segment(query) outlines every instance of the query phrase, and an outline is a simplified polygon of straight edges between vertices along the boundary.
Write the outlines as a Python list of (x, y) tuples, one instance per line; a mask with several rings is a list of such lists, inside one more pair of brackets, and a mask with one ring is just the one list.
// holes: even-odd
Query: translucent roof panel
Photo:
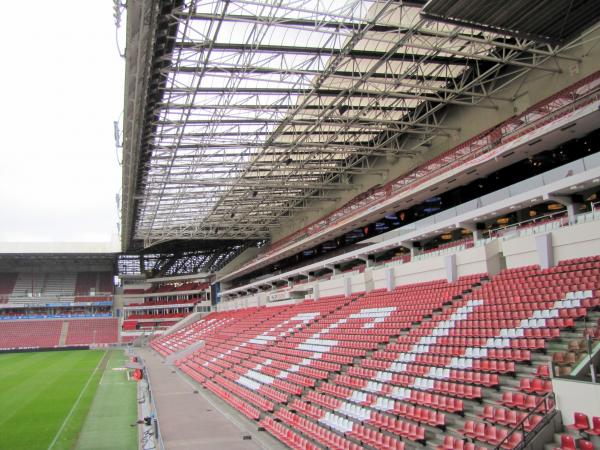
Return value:
[[(508, 39), (504, 36), (424, 19), (417, 2), (397, 2), (345, 0), (193, 1), (161, 13), (169, 27), (153, 33), (158, 51), (151, 59), (151, 76), (145, 102), (145, 120), (137, 161), (141, 168), (131, 191), (126, 191), (125, 238), (143, 241), (145, 246), (171, 239), (268, 239), (281, 220), (307, 208), (312, 198), (337, 199), (336, 191), (347, 188), (353, 176), (368, 172), (374, 157), (414, 153), (420, 146), (446, 131), (442, 123), (446, 104), (470, 105), (493, 100), (494, 90), (557, 53), (555, 49), (522, 40)], [(502, 84), (492, 81), (502, 73)], [(406, 142), (418, 142), (409, 148)]]

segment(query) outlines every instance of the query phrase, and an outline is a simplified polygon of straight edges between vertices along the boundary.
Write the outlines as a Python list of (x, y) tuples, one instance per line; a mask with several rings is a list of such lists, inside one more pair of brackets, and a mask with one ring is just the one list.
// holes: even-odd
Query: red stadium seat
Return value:
[(588, 434), (598, 436), (600, 436), (600, 417), (594, 416), (592, 419), (592, 429), (588, 430)]
[(558, 449), (554, 449), (557, 450), (576, 450), (575, 439), (571, 436), (566, 434), (562, 434), (564, 435), (561, 435), (561, 447)]
[(574, 415), (574, 422), (573, 424), (568, 426), (569, 428), (574, 429), (580, 431), (585, 431), (589, 429), (590, 427), (589, 419), (587, 415), (583, 413), (579, 412), (575, 412)]

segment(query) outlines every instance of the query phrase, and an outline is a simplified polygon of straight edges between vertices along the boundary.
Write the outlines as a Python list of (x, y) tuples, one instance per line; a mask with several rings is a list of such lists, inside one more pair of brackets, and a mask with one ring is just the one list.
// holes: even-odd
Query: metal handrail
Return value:
[[(534, 223), (537, 221), (542, 221), (545, 219), (551, 219), (565, 216), (566, 212), (565, 210), (547, 214), (542, 216), (529, 219), (516, 223), (508, 225), (495, 228), (488, 230), (488, 237), (495, 237), (491, 234), (499, 233), (506, 230), (513, 229), (513, 228), (517, 229), (522, 226), (527, 224)], [(538, 225), (542, 225), (541, 223)]]
[[(556, 408), (555, 396), (554, 392), (550, 392), (541, 397), (540, 399), (533, 409), (519, 422), (515, 425), (505, 437), (493, 450), (501, 450), (503, 444), (508, 441), (513, 434), (519, 431), (523, 433), (523, 440), (512, 450), (519, 450), (525, 447), (549, 421), (554, 415)], [(537, 412), (543, 403), (545, 409), (543, 418), (531, 431), (527, 432), (524, 426), (525, 422)], [(547, 402), (551, 400), (551, 405)]]
[[(500, 237), (499, 235), (493, 236), (491, 234), (496, 234), (506, 230), (513, 229), (513, 228), (518, 229), (522, 226), (530, 223), (534, 223), (537, 221), (542, 221), (545, 219), (563, 218), (566, 217), (566, 210), (559, 211), (530, 219), (504, 226), (491, 229), (487, 232), (489, 237)], [(590, 203), (590, 212), (594, 212), (596, 209), (600, 209), (600, 201), (598, 202)], [(588, 214), (586, 213), (581, 213), (576, 215), (578, 216), (582, 214)], [(541, 223), (538, 225), (542, 225)]]
[[(155, 421), (156, 429), (155, 441), (158, 446), (159, 450), (165, 450), (165, 446), (160, 429), (160, 422), (157, 414), (157, 410), (156, 405), (154, 401), (154, 396), (152, 390), (152, 386), (150, 377), (149, 372), (145, 368), (144, 364), (143, 377), (146, 379), (148, 394), (152, 415)], [(140, 355), (136, 355), (142, 362), (143, 364), (143, 359)]]

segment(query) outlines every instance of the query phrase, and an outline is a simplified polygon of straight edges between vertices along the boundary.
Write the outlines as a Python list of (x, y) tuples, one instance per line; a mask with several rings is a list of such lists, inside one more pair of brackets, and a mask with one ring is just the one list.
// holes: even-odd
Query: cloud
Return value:
[[(3, 105), (0, 114), (0, 241), (78, 241), (95, 240), (108, 241), (115, 232), (118, 218), (114, 195), (120, 190), (121, 174), (114, 149), (113, 122), (122, 112), (124, 62), (117, 54), (111, 2), (62, 2), (59, 8), (56, 3), (38, 0), (28, 3), (26, 21), (6, 21), (0, 29), (0, 39), (4, 62), (0, 80), (3, 90)], [(24, 17), (21, 3), (7, 3), (2, 10), (6, 17)]]

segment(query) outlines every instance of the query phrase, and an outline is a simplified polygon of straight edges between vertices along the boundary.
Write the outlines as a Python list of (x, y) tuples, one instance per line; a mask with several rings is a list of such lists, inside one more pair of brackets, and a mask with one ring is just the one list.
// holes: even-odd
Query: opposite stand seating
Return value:
[(76, 319), (68, 321), (68, 331), (66, 339), (66, 345), (79, 345), (102, 344), (118, 343), (118, 319), (114, 318), (95, 318), (93, 319)]
[(58, 347), (63, 320), (18, 320), (16, 321), (0, 321), (0, 349), (48, 348), (54, 347)]

